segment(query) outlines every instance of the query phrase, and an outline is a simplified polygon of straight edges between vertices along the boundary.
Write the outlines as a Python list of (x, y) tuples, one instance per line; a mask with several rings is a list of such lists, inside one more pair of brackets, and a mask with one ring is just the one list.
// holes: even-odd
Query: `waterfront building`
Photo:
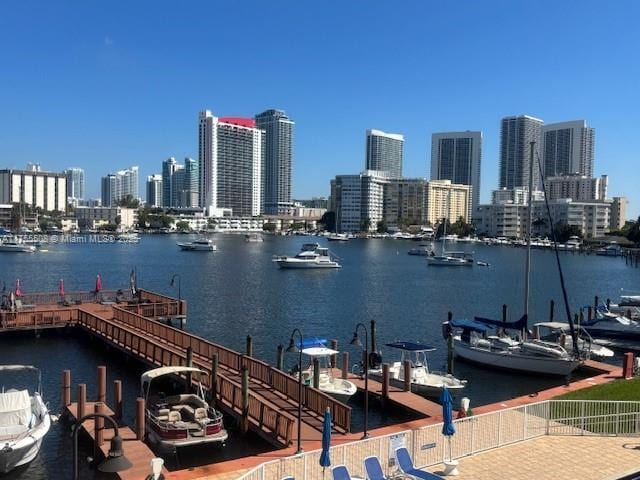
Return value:
[(78, 228), (83, 229), (98, 229), (110, 225), (118, 225), (127, 229), (132, 228), (137, 224), (138, 218), (138, 209), (127, 208), (116, 206), (111, 206), (89, 207), (81, 206), (74, 209), (74, 214), (78, 223)]
[[(492, 204), (508, 204), (527, 205), (528, 201), (528, 187), (518, 187), (510, 189), (504, 188), (492, 191)], [(533, 201), (544, 201), (544, 192), (539, 190), (534, 190), (532, 193), (532, 197)]]
[[(536, 142), (536, 150), (540, 151), (540, 135), (543, 121), (527, 115), (505, 117), (501, 120), (500, 161), (500, 172), (499, 187), (509, 189), (517, 187), (529, 187), (529, 174), (531, 158), (530, 149), (530, 142)], [(540, 177), (537, 158), (534, 152), (533, 181), (534, 190), (540, 187)]]
[(103, 206), (113, 206), (121, 200), (129, 196), (134, 199), (139, 199), (138, 174), (139, 170), (137, 166), (133, 166), (128, 169), (118, 171), (114, 174), (108, 174), (101, 179), (101, 197)]
[(178, 201), (180, 207), (190, 208), (194, 208), (199, 206), (198, 194), (199, 190), (199, 179), (198, 162), (192, 158), (186, 157), (184, 165), (184, 175), (183, 182)]
[(67, 177), (65, 173), (43, 172), (38, 165), (25, 170), (16, 170), (8, 169), (0, 170), (0, 204), (19, 204), (34, 207), (38, 207), (45, 211), (66, 211), (67, 201)]
[(101, 200), (102, 206), (109, 207), (116, 204), (117, 200), (117, 179), (116, 175), (112, 174), (108, 174), (101, 178)]
[(564, 199), (568, 198), (577, 201), (603, 201), (607, 199), (608, 181), (608, 175), (603, 175), (598, 178), (593, 178), (582, 175), (571, 175), (548, 177), (544, 180), (546, 192), (549, 200)]
[(8, 230), (17, 229), (21, 227), (25, 227), (31, 229), (35, 229), (39, 228), (38, 214), (29, 212), (22, 212), (23, 214), (19, 218), (16, 211), (17, 206), (13, 204), (0, 204), (0, 228), (6, 229)]
[(496, 203), (480, 205), (477, 208), (473, 218), (473, 223), (477, 234), (495, 237), (518, 238), (523, 237), (524, 227), (524, 222), (526, 222), (526, 201), (523, 203)]
[(432, 225), (439, 223), (444, 218), (448, 218), (451, 224), (461, 218), (466, 222), (471, 222), (472, 192), (472, 187), (468, 185), (457, 184), (453, 183), (449, 180), (432, 180), (427, 183), (427, 209), (426, 222)]
[(73, 167), (75, 168), (70, 168), (64, 171), (67, 178), (67, 195), (68, 199), (84, 199), (85, 191), (85, 174), (84, 169)]
[(294, 204), (304, 207), (314, 208), (327, 209), (329, 208), (329, 200), (325, 197), (312, 197), (311, 199), (307, 200), (300, 199), (294, 200)]
[(262, 210), (262, 173), (263, 169), (265, 132), (257, 128), (254, 119), (231, 117), (217, 118), (208, 110), (199, 113), (199, 161), (201, 206), (205, 207), (209, 215), (217, 216), (220, 209), (231, 209), (234, 216), (258, 216)]
[(174, 177), (173, 179), (174, 174), (179, 167), (174, 157), (171, 157), (162, 162), (162, 199), (161, 206), (166, 207), (171, 207), (174, 196), (173, 192), (175, 184)]
[(366, 155), (365, 170), (387, 172), (390, 178), (401, 178), (404, 152), (404, 135), (388, 133), (379, 130), (371, 129), (366, 131)]
[(336, 229), (340, 232), (374, 231), (378, 223), (384, 219), (384, 189), (390, 178), (390, 174), (386, 172), (366, 170), (358, 175), (338, 175), (331, 183), (331, 193), (332, 207), (336, 217)]
[(628, 201), (626, 197), (613, 197), (611, 202), (610, 223), (610, 230), (620, 230), (625, 224), (627, 220), (627, 209)]
[(465, 131), (463, 132), (448, 132), (432, 134), (431, 156), (431, 180), (451, 180), (454, 184), (472, 185), (472, 212), (474, 212), (480, 200), (480, 180), (482, 149), (482, 131)]
[(388, 182), (385, 187), (384, 204), (384, 219), (388, 226), (397, 226), (398, 224), (409, 225), (422, 225), (428, 222), (428, 196), (429, 190), (428, 186), (429, 182), (425, 179), (421, 178), (405, 178), (401, 179), (395, 179)]
[(543, 160), (544, 178), (578, 174), (589, 178), (593, 176), (595, 129), (588, 127), (585, 120), (578, 120), (544, 125), (541, 130), (542, 134), (542, 147), (540, 151)]
[(152, 207), (162, 207), (163, 203), (163, 178), (161, 174), (155, 174), (147, 177), (146, 190), (146, 200), (147, 206)]
[(265, 132), (265, 149), (262, 176), (263, 212), (267, 214), (291, 214), (293, 206), (291, 197), (293, 152), (292, 145), (294, 122), (290, 120), (282, 110), (270, 109), (255, 116), (256, 127)]

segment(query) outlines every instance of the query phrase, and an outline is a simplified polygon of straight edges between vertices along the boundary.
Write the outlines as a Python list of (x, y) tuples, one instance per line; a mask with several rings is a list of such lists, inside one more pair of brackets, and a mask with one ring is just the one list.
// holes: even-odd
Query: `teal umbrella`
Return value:
[(324, 474), (324, 468), (331, 466), (330, 456), (331, 436), (332, 422), (330, 409), (331, 408), (327, 407), (324, 416), (322, 435), (322, 451), (320, 456), (319, 463), (323, 468), (323, 476)]

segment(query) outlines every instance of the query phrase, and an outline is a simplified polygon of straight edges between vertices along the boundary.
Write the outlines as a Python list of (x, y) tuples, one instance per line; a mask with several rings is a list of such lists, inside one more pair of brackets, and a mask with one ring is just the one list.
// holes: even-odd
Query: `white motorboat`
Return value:
[(338, 262), (333, 259), (327, 247), (321, 247), (316, 243), (314, 244), (304, 244), (301, 251), (295, 256), (275, 256), (272, 260), (278, 264), (280, 268), (291, 269), (312, 269), (335, 268), (340, 268), (341, 266)]
[(463, 252), (446, 252), (443, 245), (443, 254), (441, 255), (427, 256), (426, 260), (429, 265), (440, 266), (474, 266), (473, 255)]
[[(391, 384), (399, 388), (404, 387), (405, 361), (409, 360), (411, 367), (411, 389), (416, 393), (432, 397), (438, 397), (444, 387), (453, 392), (461, 390), (466, 386), (467, 381), (459, 379), (450, 374), (430, 370), (428, 364), (426, 353), (436, 351), (433, 347), (414, 342), (400, 341), (386, 344), (386, 346), (402, 351), (400, 361), (391, 363), (389, 369), (389, 379)], [(382, 367), (369, 368), (369, 377), (382, 382)]]
[(178, 448), (206, 444), (223, 444), (228, 438), (227, 432), (224, 428), (222, 414), (211, 406), (205, 399), (203, 387), (199, 380), (196, 392), (192, 392), (190, 387), (185, 384), (182, 389), (175, 389), (175, 376), (186, 376), (190, 375), (199, 379), (207, 373), (197, 368), (181, 366), (169, 366), (146, 371), (141, 378), (141, 393), (146, 402), (146, 427), (148, 439), (162, 449), (174, 451)]
[(604, 306), (600, 306), (595, 312), (594, 318), (590, 321), (584, 321), (579, 325), (592, 336), (598, 338), (602, 337), (607, 338), (618, 338), (640, 340), (640, 322), (635, 320), (630, 319), (625, 316), (610, 312)]
[[(583, 362), (570, 354), (560, 345), (538, 340), (524, 341), (517, 340), (505, 335), (489, 335), (491, 326), (477, 320), (454, 320), (445, 323), (445, 337), (453, 334), (454, 351), (455, 355), (466, 360), (490, 367), (536, 374), (567, 376)], [(526, 323), (521, 319), (518, 323), (518, 328)], [(513, 324), (506, 324), (507, 328), (514, 328)]]
[(249, 243), (257, 243), (264, 242), (264, 239), (262, 235), (258, 233), (251, 233), (245, 235), (245, 241)]
[[(570, 333), (570, 327), (568, 323), (556, 322), (539, 322), (534, 324), (534, 336), (541, 340), (561, 345), (569, 353), (573, 353), (573, 339)], [(614, 352), (608, 348), (595, 342), (586, 330), (580, 328), (578, 339), (578, 347), (581, 352), (586, 352), (588, 357), (609, 358), (614, 357)]]
[(329, 241), (338, 241), (342, 242), (349, 241), (350, 237), (345, 234), (334, 234), (327, 237), (328, 242)]
[(630, 306), (634, 306), (639, 307), (640, 305), (640, 295), (621, 295), (619, 305), (625, 307)]
[[(302, 375), (303, 383), (310, 386), (313, 386), (313, 360), (318, 359), (320, 369), (319, 374), (319, 389), (328, 394), (343, 402), (347, 402), (351, 396), (357, 392), (357, 388), (355, 384), (345, 379), (338, 378), (334, 376), (330, 361), (331, 355), (339, 355), (338, 351), (328, 348), (324, 345), (302, 348), (302, 353), (310, 358), (312, 361), (308, 368), (302, 370)], [(298, 372), (295, 372), (293, 376), (298, 377)]]
[(621, 255), (622, 249), (620, 245), (613, 241), (612, 243), (595, 251), (596, 255), (603, 256), (609, 256), (616, 257)]
[(0, 252), (15, 253), (32, 253), (36, 252), (36, 246), (32, 245), (26, 243), (18, 237), (12, 238), (10, 237), (0, 241)]
[(140, 241), (140, 237), (138, 233), (134, 232), (124, 232), (122, 233), (121, 233), (116, 236), (116, 240), (118, 243), (135, 244), (139, 243)]
[(42, 399), (40, 370), (35, 367), (22, 365), (0, 365), (0, 373), (29, 371), (37, 373), (38, 381), (37, 388), (31, 395), (27, 389), (18, 390), (13, 388), (5, 390), (4, 382), (0, 382), (3, 386), (0, 395), (0, 473), (6, 473), (17, 467), (31, 462), (38, 454), (44, 437), (50, 429), (51, 421), (47, 407)]
[(432, 256), (433, 254), (433, 248), (429, 246), (418, 246), (420, 247), (415, 247), (410, 249), (408, 252), (409, 255), (420, 256)]
[(180, 248), (185, 251), (207, 251), (209, 252), (218, 250), (216, 246), (211, 239), (198, 239), (191, 242), (176, 243)]

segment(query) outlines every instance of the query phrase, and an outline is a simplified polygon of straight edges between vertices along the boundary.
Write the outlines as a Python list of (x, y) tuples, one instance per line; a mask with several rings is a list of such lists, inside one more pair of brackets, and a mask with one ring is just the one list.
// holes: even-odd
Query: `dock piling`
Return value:
[(383, 363), (382, 366), (382, 398), (386, 400), (389, 396), (389, 384), (390, 374), (389, 370), (390, 366), (388, 363)]
[(277, 347), (277, 349), (276, 368), (281, 371), (284, 371), (284, 346), (280, 343)]
[(452, 375), (454, 374), (454, 338), (452, 333), (449, 333), (447, 340), (447, 372)]
[(599, 303), (599, 297), (596, 295), (594, 298), (594, 308), (598, 309), (597, 308)]
[(589, 306), (588, 309), (588, 321), (591, 321), (593, 317), (593, 310), (592, 306)]
[(63, 370), (62, 391), (62, 400), (63, 408), (71, 404), (71, 370)]
[(349, 366), (349, 352), (343, 350), (342, 355), (341, 368), (342, 372), (341, 373), (342, 379), (346, 379), (348, 378)]
[(96, 402), (106, 403), (106, 385), (107, 377), (106, 366), (98, 366), (97, 373), (97, 391)]
[(370, 322), (371, 346), (370, 352), (376, 352), (376, 320), (371, 320)]
[[(336, 368), (337, 366), (337, 355), (335, 354), (330, 357), (331, 368)], [(331, 347), (332, 350), (336, 350), (337, 352), (338, 346), (338, 340), (336, 339), (331, 339), (330, 343)]]
[(624, 354), (623, 367), (623, 379), (631, 379), (633, 376), (633, 371), (634, 355), (631, 351)]
[(554, 321), (554, 313), (555, 303), (553, 299), (551, 299), (550, 302), (550, 306), (549, 321), (552, 322)]
[(212, 403), (215, 403), (217, 396), (217, 383), (218, 365), (219, 361), (217, 353), (213, 353), (212, 356), (211, 383), (210, 394)]
[(508, 311), (508, 306), (505, 304), (503, 304), (502, 307), (502, 321), (503, 323), (507, 323)]
[(136, 408), (135, 425), (136, 439), (142, 441), (143, 441), (145, 436), (145, 409), (146, 411), (145, 399), (139, 396), (136, 400)]
[[(193, 367), (193, 350), (191, 346), (189, 346), (186, 350), (186, 356), (185, 365), (188, 367)], [(191, 392), (192, 384), (192, 375), (189, 371), (186, 376), (186, 380), (187, 390)]]
[(407, 360), (405, 360), (403, 365), (404, 371), (404, 391), (409, 392), (411, 391), (411, 361)]
[(246, 340), (246, 356), (248, 357), (252, 357), (253, 355), (253, 342), (252, 337), (251, 335), (247, 335)]
[(116, 419), (120, 420), (122, 417), (123, 406), (122, 403), (122, 380), (114, 380), (113, 384), (114, 390), (114, 415)]
[[(249, 428), (248, 419), (249, 395), (249, 380), (248, 369), (245, 364), (241, 368), (241, 384), (242, 408), (241, 429), (242, 433), (246, 434)], [(299, 375), (303, 374), (300, 370)]]
[(608, 297), (606, 301), (607, 310), (609, 310), (610, 309), (611, 301)]
[(79, 384), (78, 387), (77, 410), (77, 418), (81, 418), (85, 415), (86, 411), (86, 384)]
[[(97, 415), (94, 419), (94, 454), (93, 456), (94, 460), (100, 458), (101, 454), (101, 447), (104, 442), (104, 418)], [(103, 402), (96, 402), (94, 405), (94, 412), (98, 414), (103, 414)]]
[(313, 387), (317, 389), (319, 388), (320, 378), (320, 366), (319, 359), (314, 357), (313, 362)]

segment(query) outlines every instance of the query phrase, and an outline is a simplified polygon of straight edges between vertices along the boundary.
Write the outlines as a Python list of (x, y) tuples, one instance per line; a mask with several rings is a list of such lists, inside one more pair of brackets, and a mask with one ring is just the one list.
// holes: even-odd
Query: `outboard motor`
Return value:
[(369, 355), (368, 364), (369, 362), (369, 368), (373, 369), (377, 369), (381, 367), (380, 366), (382, 362), (382, 357), (380, 353), (378, 352), (370, 352)]
[(442, 334), (444, 339), (446, 340), (451, 336), (452, 332), (452, 328), (449, 322), (447, 321), (448, 322), (443, 322), (442, 327)]

